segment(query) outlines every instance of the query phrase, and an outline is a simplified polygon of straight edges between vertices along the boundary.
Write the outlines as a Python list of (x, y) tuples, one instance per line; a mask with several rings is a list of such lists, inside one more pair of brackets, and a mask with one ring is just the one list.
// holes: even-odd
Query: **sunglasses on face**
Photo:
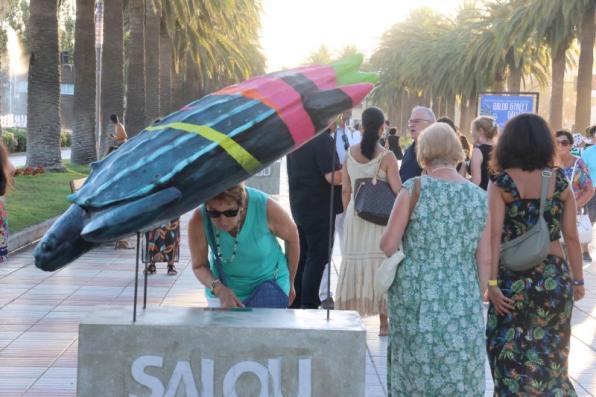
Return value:
[(228, 218), (231, 218), (237, 216), (238, 212), (239, 212), (240, 208), (235, 208), (237, 209), (231, 209), (223, 211), (211, 210), (206, 210), (207, 214), (210, 218), (218, 218), (222, 215)]
[(567, 147), (570, 146), (570, 142), (567, 140), (557, 140), (557, 144), (563, 146), (563, 147)]

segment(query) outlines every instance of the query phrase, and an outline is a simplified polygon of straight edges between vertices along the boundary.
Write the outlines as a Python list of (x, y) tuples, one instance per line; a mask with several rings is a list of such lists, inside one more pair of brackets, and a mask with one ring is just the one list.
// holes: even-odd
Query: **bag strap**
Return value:
[(577, 158), (574, 164), (574, 165), (571, 176), (570, 181), (572, 184), (575, 174), (577, 170), (578, 163), (580, 159), (578, 158)]
[(377, 180), (379, 175), (382, 162), (385, 156), (388, 152), (388, 150), (386, 149), (384, 149), (382, 155), (381, 153), (378, 165), (377, 170), (374, 177), (372, 178), (376, 181)]
[(420, 194), (421, 186), (421, 182), (420, 177), (415, 177), (414, 180), (414, 186), (409, 205), (409, 214), (408, 219), (412, 217), (412, 213), (417, 202)]
[(220, 257), (217, 250), (214, 246), (215, 242), (215, 237), (213, 229), (212, 223), (208, 216), (205, 216), (206, 220), (206, 226), (208, 234), (207, 242), (212, 251), (215, 258), (215, 267), (218, 274), (218, 277), (221, 283), (225, 286), (227, 286)]
[(552, 172), (550, 169), (546, 169), (542, 171), (541, 190), (540, 202), (539, 213), (542, 218), (543, 215), (549, 186), (549, 182), (551, 175), (552, 177)]

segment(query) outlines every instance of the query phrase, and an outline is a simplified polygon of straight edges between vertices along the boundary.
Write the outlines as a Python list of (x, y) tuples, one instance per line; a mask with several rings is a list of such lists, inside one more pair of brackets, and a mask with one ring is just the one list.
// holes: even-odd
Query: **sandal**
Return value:
[(172, 276), (173, 276), (177, 275), (177, 271), (174, 264), (168, 264), (167, 267), (167, 275)]
[(156, 266), (154, 263), (150, 263), (146, 268), (144, 271), (145, 274), (151, 275), (156, 273)]

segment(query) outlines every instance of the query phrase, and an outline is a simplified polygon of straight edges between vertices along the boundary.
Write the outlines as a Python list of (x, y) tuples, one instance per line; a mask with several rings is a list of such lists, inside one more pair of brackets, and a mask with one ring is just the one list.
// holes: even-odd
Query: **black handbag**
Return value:
[(378, 176), (382, 159), (379, 160), (379, 165), (375, 176), (371, 178), (363, 178), (357, 179), (355, 183), (354, 206), (356, 214), (361, 218), (372, 223), (383, 226), (387, 225), (396, 197), (389, 183), (378, 179)]

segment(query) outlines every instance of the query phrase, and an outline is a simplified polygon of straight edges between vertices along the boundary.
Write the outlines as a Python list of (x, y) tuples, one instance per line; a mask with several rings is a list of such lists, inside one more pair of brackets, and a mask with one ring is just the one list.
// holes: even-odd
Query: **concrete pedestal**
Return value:
[(276, 310), (270, 309), (218, 310), (168, 307), (152, 308), (140, 313), (135, 324), (131, 322), (131, 308), (106, 307), (97, 310), (80, 323), (77, 395), (83, 397), (91, 396), (162, 397), (186, 396), (205, 397), (304, 397), (335, 396), (357, 397), (364, 396), (366, 334), (358, 313), (343, 311), (332, 311), (330, 321), (326, 321), (326, 312), (319, 310)]

